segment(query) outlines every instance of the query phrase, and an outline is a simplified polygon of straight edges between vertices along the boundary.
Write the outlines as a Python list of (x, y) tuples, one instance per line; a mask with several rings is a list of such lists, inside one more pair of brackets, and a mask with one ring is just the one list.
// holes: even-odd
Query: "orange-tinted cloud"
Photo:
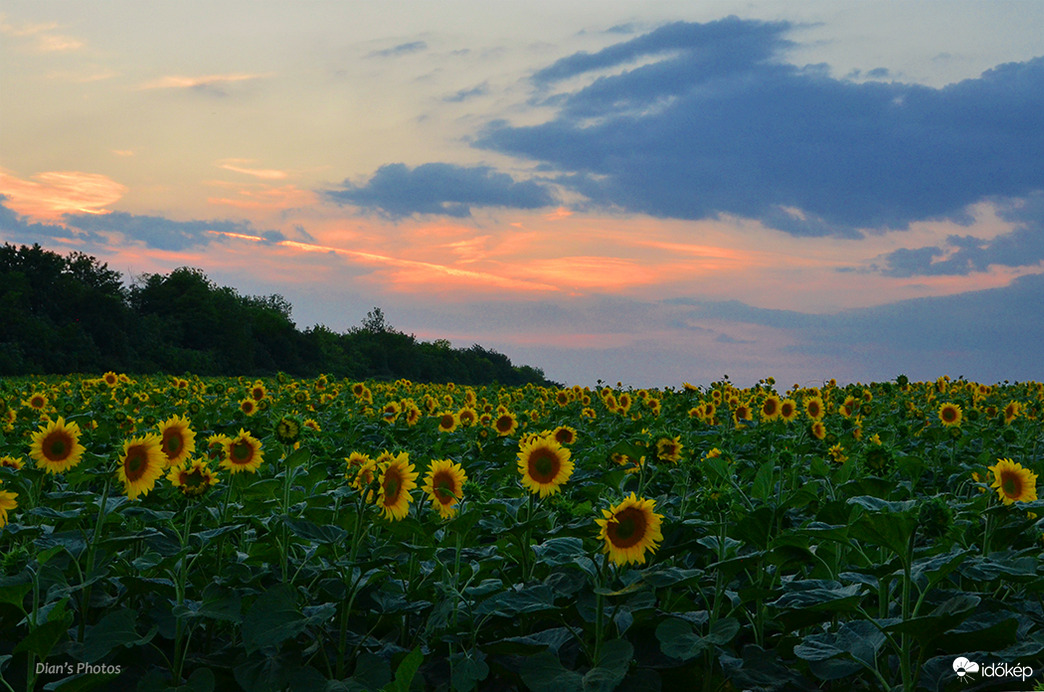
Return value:
[(315, 203), (317, 198), (315, 192), (300, 189), (293, 185), (288, 185), (277, 187), (263, 185), (252, 188), (237, 186), (235, 192), (237, 196), (209, 197), (208, 202), (212, 204), (224, 205), (246, 210), (265, 211), (276, 211), (303, 207)]
[(218, 167), (231, 171), (248, 175), (267, 180), (279, 180), (286, 179), (289, 174), (285, 171), (274, 169), (264, 169), (256, 168), (245, 165), (252, 162), (247, 159), (227, 159), (217, 163)]
[(84, 46), (83, 42), (75, 38), (55, 33), (54, 30), (60, 27), (57, 23), (37, 24), (25, 24), (18, 26), (7, 23), (4, 17), (0, 14), (0, 34), (19, 38), (30, 39), (34, 41), (33, 49), (40, 52), (60, 52), (76, 50)]
[(138, 87), (143, 90), (162, 89), (182, 89), (212, 87), (223, 84), (251, 80), (268, 77), (271, 73), (232, 73), (228, 74), (216, 74), (190, 77), (192, 76), (171, 75), (159, 78), (143, 84)]
[(105, 208), (121, 199), (127, 190), (125, 186), (104, 175), (72, 171), (57, 171), (40, 173), (33, 176), (31, 180), (22, 180), (0, 169), (0, 193), (6, 197), (5, 206), (22, 215), (38, 220), (57, 221), (66, 213), (87, 213), (98, 214), (108, 212)]

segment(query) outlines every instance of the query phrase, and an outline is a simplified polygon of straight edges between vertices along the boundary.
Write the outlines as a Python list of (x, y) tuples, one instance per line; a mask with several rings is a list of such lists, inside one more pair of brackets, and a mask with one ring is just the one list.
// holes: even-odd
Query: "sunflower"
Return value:
[(733, 423), (738, 427), (744, 425), (746, 421), (752, 420), (752, 414), (750, 406), (746, 403), (741, 403), (736, 406), (733, 412)]
[(559, 444), (554, 438), (540, 436), (521, 446), (517, 456), (518, 470), (522, 477), (522, 484), (533, 493), (539, 493), (541, 498), (556, 493), (571, 476), (574, 466), (570, 458), (570, 451)]
[(257, 403), (253, 398), (247, 398), (239, 401), (239, 408), (244, 415), (251, 416), (256, 413), (258, 408)]
[(177, 465), (170, 469), (167, 478), (185, 496), (192, 497), (201, 495), (214, 485), (219, 482), (217, 475), (210, 469), (206, 462), (196, 459), (185, 466)]
[(62, 416), (55, 421), (50, 421), (33, 434), (29, 453), (39, 467), (51, 474), (64, 472), (79, 464), (86, 449), (79, 443), (80, 428), (74, 421), (66, 424)]
[(657, 550), (659, 542), (663, 540), (661, 525), (663, 516), (654, 512), (655, 500), (639, 498), (632, 492), (630, 496), (608, 510), (602, 510), (603, 518), (595, 520), (599, 527), (599, 538), (604, 541), (602, 552), (607, 553), (611, 562), (619, 566), (631, 563), (644, 564), (647, 550), (650, 554)]
[(774, 420), (780, 416), (780, 411), (781, 401), (776, 395), (769, 395), (763, 402), (761, 406), (761, 418), (766, 421), (770, 421)]
[(110, 371), (103, 374), (103, 381), (109, 388), (113, 388), (119, 384), (119, 376), (114, 372)]
[(475, 409), (470, 406), (464, 406), (457, 413), (458, 419), (461, 425), (467, 427), (474, 426), (478, 421), (478, 415)]
[(957, 404), (951, 403), (943, 403), (938, 410), (939, 419), (942, 424), (947, 427), (960, 427), (962, 420), (962, 410)]
[(303, 426), (312, 430), (316, 432), (321, 432), (321, 427), (318, 422), (311, 418), (306, 418), (302, 423)]
[(47, 408), (49, 401), (45, 394), (34, 392), (27, 400), (23, 401), (23, 404), (36, 411), (42, 411)]
[(457, 512), (457, 505), (462, 495), (462, 488), (467, 479), (466, 473), (460, 464), (455, 463), (448, 459), (433, 460), (424, 479), (422, 490), (429, 498), (433, 506), (444, 519), (452, 518)]
[(220, 467), (226, 469), (232, 474), (244, 471), (256, 473), (263, 460), (262, 446), (260, 441), (242, 428), (236, 437), (229, 439), (224, 450), (224, 457), (220, 463)]
[(683, 447), (679, 435), (672, 438), (663, 437), (658, 440), (656, 445), (657, 449), (657, 458), (661, 461), (676, 463), (680, 460)]
[(4, 467), (11, 468), (15, 470), (20, 470), (24, 467), (24, 463), (21, 459), (8, 455), (0, 457), (0, 467)]
[(8, 522), (8, 512), (16, 508), (17, 506), (17, 494), (13, 492), (5, 491), (0, 490), (0, 528), (3, 528)]
[(390, 423), (395, 423), (401, 412), (401, 407), (397, 402), (391, 401), (384, 405), (382, 412), (382, 417), (385, 422)]
[(516, 431), (518, 426), (516, 417), (510, 411), (506, 411), (502, 413), (493, 421), (492, 426), (501, 437), (510, 435)]
[(817, 420), (812, 423), (811, 428), (811, 433), (816, 439), (823, 440), (826, 436), (827, 432), (825, 426), (821, 420)]
[(275, 437), (281, 444), (289, 446), (297, 442), (300, 437), (302, 426), (301, 421), (294, 416), (284, 415), (277, 422), (275, 426)]
[(792, 399), (788, 398), (780, 401), (779, 415), (784, 421), (789, 423), (796, 419), (798, 412), (798, 408), (797, 403)]
[[(374, 482), (377, 463), (367, 455), (353, 451), (349, 457), (345, 458), (347, 466), (346, 478), (349, 478), (351, 487), (360, 492), (367, 491)], [(369, 490), (363, 500), (368, 503), (373, 501), (373, 491)]]
[(256, 381), (250, 389), (249, 396), (255, 401), (260, 401), (266, 398), (267, 394), (267, 391), (264, 385), (261, 381)]
[(231, 442), (231, 438), (225, 435), (215, 434), (207, 437), (207, 446), (206, 451), (208, 459), (222, 461), (225, 457), (228, 446)]
[(1020, 403), (1016, 401), (1011, 401), (1006, 406), (1003, 413), (1005, 424), (1011, 424), (1019, 415), (1021, 411)]
[(807, 416), (814, 421), (821, 420), (825, 413), (825, 409), (823, 401), (820, 396), (813, 396), (804, 400), (804, 409)]
[(381, 467), (377, 500), (377, 504), (386, 519), (391, 520), (401, 520), (407, 515), (412, 497), (409, 492), (417, 487), (416, 480), (419, 474), (415, 472), (415, 466), (409, 463), (409, 457), (407, 452), (401, 452), (390, 461), (385, 462)]
[(569, 445), (574, 443), (577, 438), (577, 431), (573, 428), (569, 426), (559, 426), (553, 430), (551, 434), (555, 441), (563, 445)]
[(994, 479), (990, 487), (997, 489), (998, 495), (1004, 504), (1009, 505), (1015, 502), (1028, 502), (1037, 500), (1036, 481), (1038, 475), (1009, 459), (998, 459), (996, 465), (987, 468), (993, 473)]
[(162, 440), (162, 449), (167, 458), (167, 467), (177, 466), (182, 464), (195, 450), (195, 433), (190, 427), (190, 421), (180, 416), (175, 415), (157, 424)]
[(407, 425), (412, 427), (418, 423), (422, 416), (422, 410), (411, 400), (405, 404), (403, 414), (405, 418)]
[(438, 431), (441, 432), (451, 433), (457, 429), (459, 423), (459, 419), (456, 413), (451, 411), (447, 411), (439, 414), (438, 419)]
[(162, 448), (162, 437), (155, 433), (148, 433), (144, 435), (132, 438), (124, 442), (116, 477), (124, 484), (125, 492), (129, 499), (136, 499), (138, 495), (147, 495), (152, 489), (166, 466), (167, 459)]

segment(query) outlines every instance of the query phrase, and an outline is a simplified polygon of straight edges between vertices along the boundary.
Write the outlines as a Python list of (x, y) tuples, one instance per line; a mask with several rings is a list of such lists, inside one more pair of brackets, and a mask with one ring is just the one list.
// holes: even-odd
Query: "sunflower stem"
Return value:
[[(82, 577), (83, 582), (89, 579), (94, 567), (95, 554), (98, 538), (102, 530), (107, 506), (107, 502), (111, 484), (111, 478), (107, 473), (105, 484), (96, 519), (95, 526), (89, 541), (86, 556), (84, 573)], [(81, 603), (80, 621), (78, 631), (78, 641), (82, 643), (84, 639), (92, 586), (88, 583), (84, 588)]]
[(183, 616), (180, 612), (185, 600), (188, 571), (188, 544), (191, 533), (191, 526), (196, 507), (194, 503), (190, 503), (185, 512), (185, 521), (184, 530), (180, 537), (181, 557), (176, 588), (176, 601), (178, 613), (176, 616), (174, 666), (172, 672), (174, 684), (180, 685), (186, 656), (187, 640), (185, 633), (185, 621)]

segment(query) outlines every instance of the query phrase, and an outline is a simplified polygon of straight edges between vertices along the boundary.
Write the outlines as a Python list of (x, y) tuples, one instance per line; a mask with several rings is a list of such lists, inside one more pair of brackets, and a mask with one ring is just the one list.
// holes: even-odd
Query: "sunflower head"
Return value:
[(599, 537), (603, 542), (602, 552), (606, 553), (612, 563), (619, 566), (631, 563), (644, 564), (647, 552), (654, 553), (663, 539), (661, 528), (663, 516), (654, 512), (655, 500), (639, 498), (632, 492), (630, 496), (608, 510), (602, 510), (603, 518), (596, 520), (599, 530)]
[(302, 425), (299, 419), (294, 416), (284, 415), (276, 422), (274, 433), (276, 438), (281, 444), (289, 446), (297, 442), (300, 437)]
[(467, 479), (466, 473), (460, 464), (455, 463), (448, 459), (441, 459), (432, 461), (424, 480), (422, 491), (429, 499), (442, 518), (446, 519), (454, 517), (458, 510), (457, 506), (462, 496), (462, 488)]
[(679, 435), (672, 438), (663, 437), (658, 440), (656, 445), (657, 451), (657, 457), (660, 461), (676, 463), (680, 460), (683, 447)]
[(517, 457), (517, 465), (524, 487), (532, 493), (537, 494), (542, 498), (558, 492), (571, 476), (574, 466), (570, 458), (570, 452), (551, 437), (545, 436), (538, 436), (521, 445)]
[(43, 425), (38, 431), (33, 433), (31, 438), (30, 455), (39, 467), (52, 474), (65, 472), (80, 463), (85, 449), (79, 442), (80, 429), (76, 422), (66, 423), (62, 416)]
[(415, 472), (415, 466), (409, 463), (409, 456), (407, 452), (402, 452), (381, 465), (376, 502), (384, 517), (390, 521), (401, 520), (407, 515), (412, 498), (409, 492), (417, 487), (416, 480), (419, 474)]
[(256, 473), (263, 460), (262, 446), (260, 441), (242, 428), (238, 434), (227, 442), (224, 451), (224, 457), (220, 463), (220, 467), (225, 469), (232, 473), (246, 472)]
[(184, 466), (179, 465), (171, 468), (166, 478), (186, 497), (196, 497), (202, 494), (219, 482), (217, 475), (210, 469), (206, 462), (196, 459)]
[(167, 460), (168, 467), (182, 464), (195, 450), (195, 433), (190, 426), (190, 422), (185, 418), (176, 415), (158, 423), (159, 433), (162, 439), (162, 448)]
[(0, 528), (3, 528), (8, 522), (8, 512), (14, 509), (18, 506), (17, 499), (17, 493), (0, 490)]
[(492, 422), (492, 426), (499, 436), (504, 437), (512, 434), (518, 429), (518, 423), (516, 418), (510, 411), (504, 411), (497, 416)]
[(1037, 500), (1036, 481), (1038, 475), (1009, 459), (998, 459), (996, 465), (987, 468), (993, 473), (993, 481), (990, 486), (997, 490), (1000, 499), (1006, 506), (1016, 502), (1028, 502)]
[(438, 431), (448, 433), (452, 432), (456, 430), (460, 422), (456, 412), (450, 411), (444, 411), (438, 415)]
[(128, 499), (135, 499), (140, 495), (146, 495), (152, 490), (167, 464), (167, 459), (162, 448), (162, 437), (155, 433), (148, 433), (144, 435), (132, 438), (124, 442), (117, 470), (117, 477), (124, 485)]
[(956, 404), (947, 402), (941, 405), (938, 411), (938, 415), (941, 423), (947, 427), (960, 427), (962, 420), (962, 408)]

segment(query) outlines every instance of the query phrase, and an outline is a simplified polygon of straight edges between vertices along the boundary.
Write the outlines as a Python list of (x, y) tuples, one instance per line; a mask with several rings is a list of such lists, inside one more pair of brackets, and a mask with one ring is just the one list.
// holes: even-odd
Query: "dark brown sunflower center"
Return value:
[(450, 504), (455, 497), (455, 486), (454, 479), (448, 474), (443, 472), (435, 475), (432, 483), (435, 496), (442, 504)]
[(1010, 498), (1015, 498), (1021, 496), (1022, 492), (1022, 481), (1019, 475), (1012, 473), (1003, 473), (1001, 480), (1001, 487), (1006, 496)]
[(233, 444), (231, 448), (231, 456), (234, 463), (244, 464), (249, 463), (253, 455), (253, 449), (250, 444), (244, 441), (240, 441)]
[(945, 408), (943, 411), (943, 419), (947, 422), (952, 422), (956, 420), (957, 415), (955, 409), (949, 408)]
[(390, 471), (386, 473), (383, 484), (383, 488), (385, 496), (385, 505), (391, 505), (396, 503), (400, 494), (401, 484), (401, 480), (396, 472)]
[(443, 415), (440, 422), (442, 428), (451, 428), (454, 423), (452, 415)]
[(141, 447), (133, 446), (128, 450), (124, 466), (125, 473), (127, 477), (128, 481), (135, 481), (141, 478), (147, 466), (145, 451)]
[(60, 461), (64, 460), (71, 454), (74, 443), (72, 439), (64, 432), (56, 432), (51, 434), (46, 438), (42, 447), (47, 458), (51, 461)]
[(510, 430), (512, 426), (512, 419), (507, 416), (502, 416), (497, 419), (496, 423), (496, 427), (498, 431), (504, 432)]
[(551, 450), (544, 448), (532, 452), (529, 459), (529, 470), (531, 477), (539, 483), (548, 483), (554, 480), (560, 469), (560, 460), (556, 454)]
[(163, 445), (164, 449), (168, 456), (172, 457), (177, 455), (183, 447), (181, 436), (176, 432), (168, 432), (164, 438)]
[(620, 548), (629, 548), (640, 543), (646, 533), (647, 523), (645, 515), (641, 510), (633, 507), (628, 507), (615, 515), (615, 517), (607, 523), (607, 534), (615, 547)]

